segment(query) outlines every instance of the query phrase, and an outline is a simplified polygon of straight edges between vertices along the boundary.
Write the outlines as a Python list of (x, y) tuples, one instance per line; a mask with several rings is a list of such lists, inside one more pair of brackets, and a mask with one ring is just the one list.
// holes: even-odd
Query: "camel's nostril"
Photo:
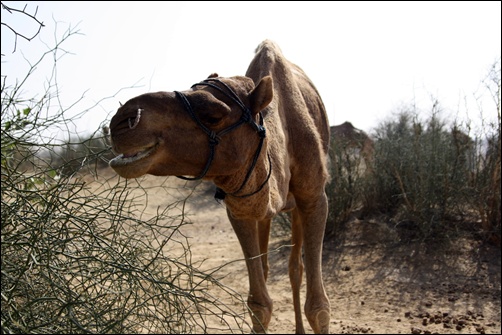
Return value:
[(131, 119), (133, 118), (128, 118), (128, 124), (130, 129), (134, 129), (139, 123), (143, 109), (139, 108), (138, 107), (136, 118), (135, 116), (134, 122), (135, 123), (131, 124)]

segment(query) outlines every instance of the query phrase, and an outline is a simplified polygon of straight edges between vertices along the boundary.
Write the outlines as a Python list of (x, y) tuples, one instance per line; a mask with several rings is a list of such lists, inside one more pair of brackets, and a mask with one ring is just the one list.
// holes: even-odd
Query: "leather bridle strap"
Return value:
[[(269, 171), (266, 179), (257, 190), (251, 193), (243, 195), (238, 195), (249, 179), (255, 167), (262, 149), (264, 140), (266, 136), (266, 131), (263, 122), (263, 117), (261, 113), (259, 115), (261, 124), (257, 124), (252, 117), (250, 109), (246, 107), (232, 89), (223, 82), (217, 79), (211, 78), (191, 86), (204, 85), (209, 86), (218, 90), (237, 104), (243, 111), (241, 118), (235, 123), (217, 133), (205, 126), (195, 113), (185, 94), (174, 90), (174, 92), (181, 100), (190, 116), (203, 131), (208, 135), (209, 139), (210, 154), (207, 162), (202, 172), (196, 177), (177, 176), (178, 178), (186, 180), (200, 180), (207, 174), (214, 158), (216, 145), (219, 143), (221, 136), (235, 129), (244, 123), (248, 123), (253, 126), (259, 135), (260, 141), (256, 151), (251, 165), (247, 172), (245, 179), (237, 191), (229, 194), (236, 197), (247, 197), (257, 193), (264, 187), (270, 178), (272, 167), (270, 157), (268, 154), (269, 166)], [(217, 188), (215, 198), (220, 199), (224, 199), (226, 194), (222, 189)], [(211, 82), (217, 82), (221, 84), (225, 87), (226, 91), (219, 86)]]
[(177, 91), (173, 92), (181, 99), (185, 106), (185, 108), (197, 124), (209, 137), (209, 142), (210, 152), (208, 160), (203, 170), (199, 176), (193, 177), (177, 176), (178, 178), (186, 180), (199, 180), (203, 178), (207, 173), (214, 158), (215, 150), (215, 146), (219, 143), (219, 139), (218, 134), (211, 130), (206, 127), (200, 120), (194, 112), (188, 100), (184, 94)]

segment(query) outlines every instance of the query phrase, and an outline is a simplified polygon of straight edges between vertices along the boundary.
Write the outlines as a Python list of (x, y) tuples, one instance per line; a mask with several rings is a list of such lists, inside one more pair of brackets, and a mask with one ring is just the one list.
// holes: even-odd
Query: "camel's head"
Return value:
[[(147, 174), (167, 176), (172, 175), (184, 175), (197, 176), (203, 171), (211, 154), (210, 143), (210, 133), (219, 134), (215, 147), (213, 159), (206, 176), (208, 177), (235, 173), (249, 158), (255, 150), (259, 139), (250, 123), (242, 123), (243, 113), (242, 107), (225, 93), (230, 89), (248, 109), (252, 121), (257, 120), (257, 114), (271, 102), (273, 93), (271, 77), (265, 77), (255, 86), (252, 80), (246, 77), (217, 78), (211, 74), (211, 84), (218, 86), (222, 91), (208, 84), (194, 85), (192, 89), (181, 92), (161, 92), (144, 94), (131, 99), (121, 106), (111, 120), (110, 129), (112, 148), (119, 155), (110, 161), (110, 165), (121, 177), (134, 178)], [(233, 129), (233, 124), (241, 124)]]

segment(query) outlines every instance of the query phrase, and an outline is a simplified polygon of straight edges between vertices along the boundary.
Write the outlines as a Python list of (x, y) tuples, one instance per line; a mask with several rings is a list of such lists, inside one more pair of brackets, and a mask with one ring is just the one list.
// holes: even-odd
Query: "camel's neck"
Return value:
[(226, 193), (224, 201), (228, 212), (235, 218), (244, 219), (259, 220), (267, 217), (270, 213), (270, 183), (274, 177), (270, 177), (270, 165), (267, 153), (266, 147), (264, 147), (253, 171), (241, 189), (241, 186), (245, 179), (247, 166), (242, 171), (231, 176), (225, 176), (217, 177), (213, 180), (217, 187)]
[(264, 140), (263, 146), (261, 142), (254, 155), (247, 160), (247, 162), (235, 174), (215, 177), (213, 180), (218, 188), (215, 198), (222, 199), (229, 197), (240, 199), (248, 198), (262, 191), (267, 184), (272, 172), (272, 165), (266, 149), (266, 143)]

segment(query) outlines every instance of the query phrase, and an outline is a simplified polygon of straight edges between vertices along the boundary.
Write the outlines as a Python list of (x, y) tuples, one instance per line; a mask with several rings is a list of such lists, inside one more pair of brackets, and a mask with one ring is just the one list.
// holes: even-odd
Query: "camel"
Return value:
[(191, 180), (198, 179), (211, 180), (217, 187), (216, 198), (224, 200), (228, 217), (240, 243), (246, 262), (249, 281), (248, 303), (254, 332), (266, 332), (271, 319), (273, 304), (266, 287), (269, 266), (267, 254), (270, 228), (273, 217), (282, 211), (292, 212), (292, 247), (288, 265), (292, 289), (297, 333), (304, 333), (300, 303), (300, 290), (304, 268), (306, 276), (306, 298), (304, 309), (307, 320), (315, 333), (329, 333), (330, 304), (324, 288), (321, 265), (322, 248), (328, 208), (325, 186), (328, 180), (327, 160), (330, 132), (325, 108), (318, 91), (302, 69), (285, 58), (277, 44), (266, 39), (257, 48), (245, 76), (220, 77), (215, 73), (184, 91), (146, 93), (133, 98), (120, 107), (110, 122), (111, 148), (119, 155), (110, 161), (110, 165), (121, 177), (134, 178), (147, 174), (162, 176), (172, 175)]
[(346, 121), (342, 124), (330, 127), (331, 139), (335, 146), (340, 146), (344, 150), (358, 150), (366, 165), (367, 171), (371, 171), (374, 152), (374, 142), (364, 131), (353, 126), (351, 122)]

